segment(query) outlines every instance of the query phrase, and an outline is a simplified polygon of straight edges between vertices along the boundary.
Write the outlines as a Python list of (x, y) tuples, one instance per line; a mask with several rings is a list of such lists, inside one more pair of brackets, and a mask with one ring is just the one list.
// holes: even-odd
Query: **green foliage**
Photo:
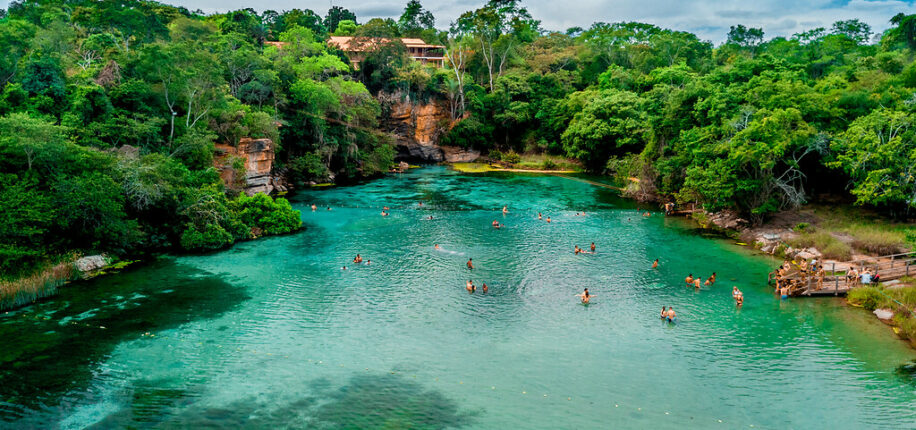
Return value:
[(240, 222), (250, 229), (255, 228), (272, 235), (288, 233), (298, 229), (301, 225), (300, 212), (292, 209), (288, 201), (283, 198), (274, 199), (264, 194), (258, 193), (251, 197), (242, 195), (230, 204), (230, 208), (238, 218)]
[(847, 293), (847, 301), (854, 305), (863, 307), (870, 311), (884, 307), (888, 301), (879, 291), (878, 287), (866, 286), (853, 289)]
[(236, 239), (221, 226), (217, 224), (206, 224), (202, 229), (196, 226), (191, 226), (181, 235), (180, 242), (183, 248), (189, 250), (213, 250), (223, 248), (233, 243)]

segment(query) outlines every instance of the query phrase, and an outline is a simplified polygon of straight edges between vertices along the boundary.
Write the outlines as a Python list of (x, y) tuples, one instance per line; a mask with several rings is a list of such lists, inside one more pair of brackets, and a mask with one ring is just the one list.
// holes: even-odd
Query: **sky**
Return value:
[[(671, 29), (689, 31), (696, 34), (702, 39), (719, 43), (723, 42), (730, 26), (740, 24), (750, 27), (763, 27), (767, 39), (776, 36), (787, 36), (816, 27), (829, 28), (834, 21), (857, 18), (871, 25), (878, 34), (889, 27), (888, 19), (898, 13), (916, 14), (913, 0), (651, 0), (522, 0), (534, 18), (540, 20), (544, 29), (561, 31), (574, 26), (587, 27), (594, 22), (640, 21)], [(184, 6), (192, 10), (200, 9), (206, 12), (219, 12), (250, 7), (259, 11), (269, 9), (280, 11), (294, 8), (311, 9), (323, 16), (332, 4), (344, 7), (354, 12), (361, 23), (373, 17), (391, 17), (397, 19), (408, 0), (192, 0), (160, 0), (166, 3)], [(481, 7), (486, 0), (421, 0), (422, 4), (435, 15), (438, 27), (444, 29), (461, 13)], [(5, 8), (10, 0), (0, 0), (0, 8)]]

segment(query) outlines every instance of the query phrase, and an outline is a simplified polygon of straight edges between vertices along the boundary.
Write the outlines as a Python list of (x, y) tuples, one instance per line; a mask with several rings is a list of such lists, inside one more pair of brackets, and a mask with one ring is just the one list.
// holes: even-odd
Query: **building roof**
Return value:
[[(328, 45), (332, 44), (337, 46), (344, 51), (351, 51), (355, 52), (367, 50), (367, 48), (374, 46), (381, 43), (387, 43), (392, 39), (386, 38), (356, 38), (348, 36), (331, 36), (328, 41)], [(400, 41), (409, 48), (437, 48), (444, 49), (445, 47), (440, 45), (426, 44), (423, 40), (414, 38), (400, 38)]]

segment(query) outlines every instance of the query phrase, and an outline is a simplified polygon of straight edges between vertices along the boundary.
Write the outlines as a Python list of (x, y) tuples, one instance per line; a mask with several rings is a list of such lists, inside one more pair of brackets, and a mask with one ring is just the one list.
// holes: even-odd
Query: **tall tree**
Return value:
[(423, 30), (432, 29), (435, 24), (435, 19), (432, 13), (424, 8), (418, 0), (410, 0), (406, 6), (404, 11), (398, 21), (398, 26), (402, 35), (406, 37), (418, 37)]
[(352, 12), (340, 6), (332, 6), (328, 11), (324, 21), (324, 27), (330, 32), (335, 32), (340, 21), (347, 20), (357, 21), (356, 15)]

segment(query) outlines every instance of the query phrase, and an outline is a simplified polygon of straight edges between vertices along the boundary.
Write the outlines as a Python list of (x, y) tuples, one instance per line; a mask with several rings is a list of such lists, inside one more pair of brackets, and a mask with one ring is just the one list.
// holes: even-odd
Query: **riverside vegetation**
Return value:
[[(548, 32), (517, 0), (492, 0), (460, 16), (446, 31), (434, 28), (434, 17), (416, 0), (409, 1), (399, 20), (374, 18), (361, 23), (350, 10), (335, 5), (324, 17), (310, 10), (266, 11), (247, 9), (209, 15), (152, 1), (29, 0), (12, 2), (0, 15), (0, 266), (5, 281), (31, 276), (73, 251), (127, 257), (163, 250), (209, 250), (262, 234), (279, 234), (299, 228), (299, 216), (284, 199), (242, 196), (222, 184), (213, 166), (214, 143), (237, 144), (242, 137), (270, 138), (278, 145), (276, 167), (290, 182), (367, 177), (388, 170), (394, 158), (393, 139), (378, 130), (388, 107), (374, 95), (391, 94), (414, 101), (447, 105), (452, 119), (443, 129), (440, 143), (483, 150), (510, 162), (523, 153), (541, 168), (557, 167), (557, 157), (572, 159), (590, 172), (633, 178), (640, 195), (699, 205), (710, 211), (732, 209), (760, 224), (775, 212), (798, 207), (816, 196), (831, 195), (898, 219), (907, 219), (916, 207), (916, 62), (916, 15), (893, 15), (889, 30), (875, 35), (869, 25), (854, 18), (786, 37), (765, 38), (762, 29), (733, 25), (725, 42), (717, 46), (690, 33), (637, 22), (603, 23)], [(414, 37), (446, 46), (446, 67), (438, 69), (412, 62), (397, 37)], [(330, 35), (376, 38), (356, 71), (344, 53), (325, 42)], [(912, 228), (902, 230), (904, 241), (916, 242)]]

